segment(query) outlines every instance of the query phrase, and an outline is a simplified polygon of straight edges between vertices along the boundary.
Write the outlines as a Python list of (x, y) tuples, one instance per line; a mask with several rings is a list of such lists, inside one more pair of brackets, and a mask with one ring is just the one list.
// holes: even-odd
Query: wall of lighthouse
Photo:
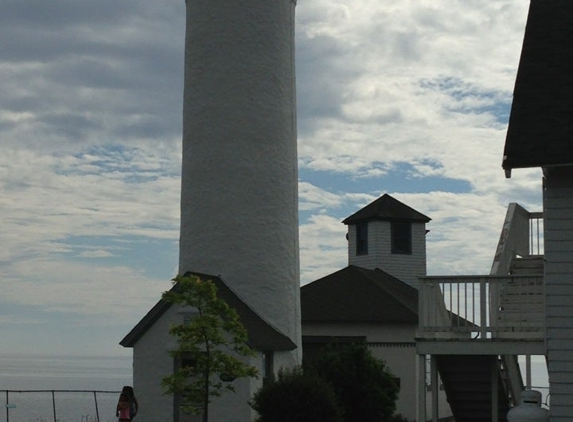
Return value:
[[(261, 0), (230, 1), (226, 0), (194, 0), (187, 2), (187, 21), (185, 67), (181, 228), (179, 274), (189, 271), (218, 275), (263, 318), (300, 345), (299, 279), (297, 201), (297, 166), (294, 57), (294, 2), (290, 0), (271, 1)], [(298, 351), (280, 357), (284, 364), (298, 363), (300, 357), (300, 346)]]

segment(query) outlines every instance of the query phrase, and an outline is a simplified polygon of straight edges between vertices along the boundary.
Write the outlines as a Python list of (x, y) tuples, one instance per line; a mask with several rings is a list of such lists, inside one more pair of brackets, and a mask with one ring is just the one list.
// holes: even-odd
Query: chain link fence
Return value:
[(117, 419), (115, 415), (117, 403), (120, 391), (91, 390), (0, 390), (0, 394), (5, 396), (5, 415), (0, 415), (0, 422), (115, 422)]

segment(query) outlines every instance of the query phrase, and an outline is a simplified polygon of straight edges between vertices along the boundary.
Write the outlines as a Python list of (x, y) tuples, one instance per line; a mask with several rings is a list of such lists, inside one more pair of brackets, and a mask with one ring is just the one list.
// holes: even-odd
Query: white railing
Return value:
[(529, 215), (529, 233), (530, 237), (529, 242), (529, 255), (531, 256), (544, 254), (543, 232), (544, 228), (543, 225), (544, 221), (542, 212), (530, 212)]
[(527, 257), (543, 255), (544, 251), (543, 242), (543, 214), (540, 212), (530, 212), (516, 203), (509, 204), (491, 269), (490, 274), (495, 275), (504, 275), (508, 274), (512, 260), (516, 257)]
[(544, 334), (545, 307), (542, 276), (523, 276), (440, 276), (424, 277), (419, 279), (419, 335), (423, 338), (457, 338), (464, 337), (470, 339), (513, 338), (543, 338)]

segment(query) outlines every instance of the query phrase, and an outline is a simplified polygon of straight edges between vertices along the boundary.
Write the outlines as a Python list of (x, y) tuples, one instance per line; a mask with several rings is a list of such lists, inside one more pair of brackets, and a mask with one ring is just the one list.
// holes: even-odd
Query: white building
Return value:
[(512, 169), (531, 167), (541, 168), (543, 172), (544, 270), (546, 357), (549, 374), (550, 414), (551, 422), (573, 421), (573, 123), (573, 86), (570, 81), (573, 70), (573, 33), (571, 25), (573, 17), (573, 3), (565, 0), (542, 1), (533, 0), (530, 7), (523, 47), (514, 93), (514, 97), (504, 154), (503, 166), (509, 177)]
[[(200, 273), (220, 283), (220, 290), (229, 290), (228, 298), (242, 307), (241, 317), (251, 336), (252, 345), (261, 352), (257, 364), (262, 369), (288, 367), (301, 363), (299, 248), (298, 239), (298, 187), (295, 92), (294, 41), (295, 0), (194, 0), (186, 2), (185, 78), (183, 110), (183, 145), (179, 274)], [(168, 335), (169, 322), (181, 322), (186, 311), (160, 302), (121, 343), (134, 349), (134, 388), (141, 406), (140, 418), (149, 422), (182, 419), (175, 398), (163, 396), (160, 386), (161, 375), (168, 375), (176, 364), (168, 353), (176, 347)], [(213, 405), (209, 417), (210, 422), (250, 422), (254, 416), (247, 402), (261, 385), (261, 381), (237, 381), (236, 394), (229, 394)], [(259, 330), (275, 333), (281, 346), (258, 334)], [(266, 367), (260, 366), (264, 354)]]
[[(383, 360), (400, 383), (400, 392), (397, 402), (397, 413), (414, 421), (416, 417), (416, 386), (417, 374), (415, 341), (418, 324), (418, 299), (417, 278), (426, 275), (426, 225), (431, 219), (386, 194), (343, 221), (348, 227), (348, 256), (349, 266), (306, 285), (301, 288), (303, 347), (304, 360), (310, 359), (329, 343), (359, 342), (366, 344), (374, 356)], [(440, 417), (447, 417), (451, 415), (443, 394)]]
[[(177, 349), (178, 345), (175, 338), (169, 335), (170, 326), (183, 324), (185, 319), (193, 317), (194, 309), (171, 304), (160, 300), (120, 343), (125, 347), (133, 348), (133, 373), (135, 389), (139, 404), (139, 416), (150, 422), (170, 420), (176, 422), (192, 421), (197, 422), (202, 421), (200, 416), (192, 417), (179, 411), (178, 398), (170, 395), (165, 395), (161, 385), (161, 380), (172, 373), (182, 363), (170, 355), (170, 351)], [(273, 366), (274, 355), (294, 350), (297, 346), (286, 336), (275, 329), (266, 322), (241, 299), (220, 277), (195, 273), (187, 273), (215, 283), (219, 297), (236, 310), (249, 335), (248, 343), (256, 351), (256, 355), (245, 361), (258, 368), (260, 379), (239, 379), (233, 382), (236, 392), (224, 395), (214, 400), (209, 409), (209, 421), (249, 422), (254, 419), (255, 414), (248, 404), (253, 392), (258, 390), (264, 381), (272, 376), (275, 370)]]

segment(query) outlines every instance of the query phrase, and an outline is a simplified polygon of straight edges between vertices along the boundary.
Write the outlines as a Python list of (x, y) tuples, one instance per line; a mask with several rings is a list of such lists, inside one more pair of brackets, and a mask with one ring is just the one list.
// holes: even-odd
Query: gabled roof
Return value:
[(528, 18), (526, 26), (522, 52), (518, 70), (502, 165), (505, 170), (509, 172), (512, 168), (541, 167), (573, 164), (573, 0), (531, 0)]
[[(220, 276), (214, 276), (200, 273), (188, 272), (186, 276), (196, 276), (204, 280), (210, 280), (217, 286), (217, 293), (219, 297), (226, 301), (226, 303), (238, 313), (242, 324), (244, 325), (248, 332), (250, 346), (258, 350), (293, 350), (298, 346), (287, 336), (283, 334), (269, 324), (243, 301), (222, 279)], [(137, 342), (158, 319), (173, 305), (161, 299), (128, 334), (120, 341), (120, 345), (127, 347), (133, 347)], [(177, 284), (175, 284), (171, 290), (177, 290)]]
[(384, 195), (363, 208), (345, 219), (343, 223), (348, 225), (373, 220), (402, 221), (421, 222), (428, 223), (431, 219), (399, 201), (387, 194)]
[(385, 272), (379, 269), (371, 270), (351, 265), (306, 285), (301, 288), (301, 310), (303, 323), (314, 322), (343, 322), (366, 323), (416, 323), (418, 319), (418, 294), (417, 290)]

